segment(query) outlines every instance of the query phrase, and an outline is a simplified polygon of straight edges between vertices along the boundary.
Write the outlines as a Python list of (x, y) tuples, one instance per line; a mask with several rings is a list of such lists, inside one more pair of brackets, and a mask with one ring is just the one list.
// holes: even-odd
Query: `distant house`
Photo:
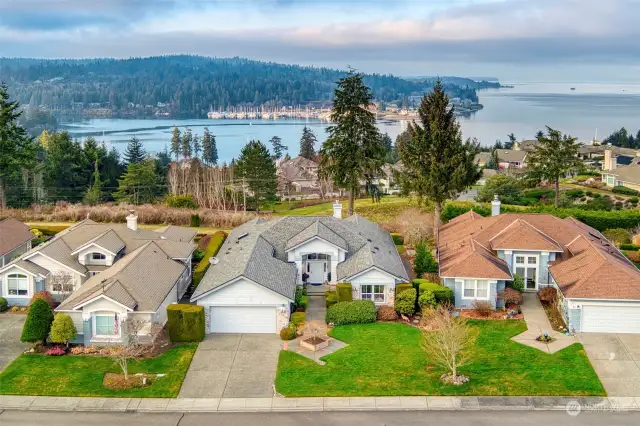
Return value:
[[(499, 149), (496, 150), (499, 163), (498, 165), (500, 169), (519, 168), (524, 168), (526, 165), (526, 159), (528, 152), (523, 150), (513, 150)], [(481, 152), (476, 155), (475, 160), (476, 164), (481, 167), (485, 167), (491, 157), (491, 152)]]
[(623, 154), (617, 154), (613, 149), (606, 149), (604, 152), (604, 158), (602, 162), (602, 169), (601, 174), (603, 184), (610, 187), (619, 186), (623, 186), (640, 191), (640, 158), (628, 156)]
[(318, 165), (316, 162), (300, 156), (284, 161), (278, 161), (276, 165), (276, 171), (279, 187), (279, 191), (282, 196), (289, 196), (297, 193), (308, 194), (319, 194), (320, 190), (318, 182)]
[(31, 243), (34, 236), (30, 231), (30, 227), (19, 221), (13, 218), (8, 218), (0, 221), (0, 268), (22, 254), (31, 249)]
[(555, 287), (559, 292), (559, 308), (570, 330), (578, 332), (625, 333), (640, 333), (640, 271), (598, 231), (570, 217), (563, 219), (547, 214), (520, 214), (512, 213), (500, 214), (500, 201), (493, 201), (491, 217), (483, 217), (472, 211), (455, 218), (441, 228), (438, 243), (439, 273), (443, 283), (454, 291), (455, 307), (470, 308), (475, 300), (487, 301), (493, 306), (504, 306), (500, 296), (507, 282), (517, 275), (524, 279), (525, 291), (534, 292), (545, 286)]
[(531, 140), (527, 140), (519, 141), (514, 142), (512, 149), (516, 151), (522, 151), (531, 152), (535, 150), (539, 143), (539, 141), (535, 139)]

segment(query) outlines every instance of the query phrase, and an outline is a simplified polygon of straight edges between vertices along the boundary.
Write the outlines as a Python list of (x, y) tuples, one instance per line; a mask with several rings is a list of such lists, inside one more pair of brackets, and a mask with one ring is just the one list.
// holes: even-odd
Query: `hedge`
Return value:
[(422, 294), (427, 290), (431, 291), (434, 295), (438, 303), (445, 301), (454, 302), (454, 295), (453, 291), (449, 288), (445, 286), (435, 283), (429, 281), (424, 279), (416, 279), (411, 282), (418, 285), (418, 294)]
[(0, 312), (3, 312), (7, 310), (8, 308), (8, 303), (6, 299), (2, 297), (0, 297)]
[(203, 340), (205, 335), (205, 319), (203, 306), (186, 304), (172, 304), (167, 307), (167, 328), (172, 342), (198, 342)]
[(340, 325), (355, 324), (374, 323), (376, 320), (376, 310), (374, 302), (367, 300), (355, 300), (357, 301), (343, 302), (339, 302), (328, 308), (325, 319), (328, 324)]
[(337, 297), (337, 301), (340, 302), (347, 302), (352, 301), (352, 287), (351, 283), (338, 283), (336, 285)]
[(337, 292), (335, 291), (326, 291), (325, 294), (325, 306), (328, 308), (333, 305), (337, 303)]
[(193, 277), (193, 283), (196, 288), (204, 276), (210, 264), (209, 262), (209, 258), (215, 256), (219, 251), (227, 236), (228, 235), (220, 230), (212, 235), (210, 240), (205, 250), (203, 259), (199, 262), (194, 270)]
[(395, 245), (404, 245), (404, 238), (401, 234), (395, 233), (391, 233), (391, 236)]
[(394, 305), (395, 309), (398, 314), (407, 315), (413, 315), (415, 311), (416, 300), (417, 298), (417, 291), (412, 287), (398, 293), (395, 298)]
[(630, 244), (626, 243), (628, 244), (622, 244), (620, 245), (620, 249), (623, 250), (635, 251), (640, 250), (640, 246), (634, 244)]
[(306, 312), (295, 312), (291, 314), (290, 323), (295, 326), (297, 326), (303, 324), (306, 320)]
[(70, 225), (48, 225), (46, 226), (42, 226), (32, 227), (32, 229), (37, 229), (43, 234), (41, 235), (49, 236), (53, 236), (62, 231), (70, 227), (68, 226)]
[(636, 196), (640, 194), (640, 192), (631, 188), (626, 187), (622, 186), (615, 186), (611, 189), (613, 193)]
[(412, 287), (414, 286), (410, 283), (400, 283), (395, 285), (395, 292), (396, 296), (402, 292), (403, 291), (414, 288)]

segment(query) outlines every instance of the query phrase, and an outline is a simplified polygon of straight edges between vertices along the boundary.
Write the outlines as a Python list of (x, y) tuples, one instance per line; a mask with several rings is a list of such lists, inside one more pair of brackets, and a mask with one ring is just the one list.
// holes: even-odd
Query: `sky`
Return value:
[(503, 81), (640, 81), (640, 0), (242, 0), (0, 0), (0, 57), (77, 58), (147, 56), (184, 53), (223, 57), (238, 56), (267, 61), (344, 68), (349, 65), (365, 72), (391, 73), (403, 76), (450, 75), (499, 78)]

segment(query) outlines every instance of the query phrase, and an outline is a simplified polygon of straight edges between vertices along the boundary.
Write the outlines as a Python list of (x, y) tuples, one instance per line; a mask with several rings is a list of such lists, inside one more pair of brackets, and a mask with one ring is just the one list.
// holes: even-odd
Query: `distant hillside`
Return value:
[[(11, 95), (25, 105), (40, 107), (62, 113), (71, 112), (120, 116), (137, 116), (156, 113), (177, 117), (203, 117), (210, 108), (277, 106), (293, 106), (327, 102), (331, 100), (335, 83), (345, 73), (339, 70), (262, 62), (239, 58), (214, 58), (184, 55), (126, 59), (54, 60), (0, 58), (0, 78), (9, 84)], [(390, 75), (368, 74), (364, 80), (372, 89), (377, 100), (408, 105), (412, 102), (411, 96), (422, 95), (432, 87), (432, 80), (409, 80)], [(447, 82), (447, 90), (452, 97), (459, 97), (477, 102), (477, 96), (473, 86)]]
[(500, 88), (501, 86), (497, 78), (487, 77), (489, 78), (473, 78), (450, 76), (423, 76), (419, 77), (413, 77), (408, 79), (412, 81), (421, 81), (431, 83), (437, 79), (439, 79), (445, 84), (476, 89), (493, 88)]

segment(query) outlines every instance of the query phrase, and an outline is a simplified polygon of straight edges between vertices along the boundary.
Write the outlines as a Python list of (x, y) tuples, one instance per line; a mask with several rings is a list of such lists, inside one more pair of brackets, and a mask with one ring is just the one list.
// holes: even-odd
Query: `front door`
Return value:
[(326, 271), (327, 263), (326, 261), (307, 261), (307, 272), (309, 275), (309, 282), (315, 284), (320, 284), (324, 283), (326, 275)]
[(537, 255), (516, 255), (514, 263), (515, 267), (515, 274), (523, 278), (525, 285), (525, 291), (537, 291), (538, 287), (539, 265), (539, 260)]

